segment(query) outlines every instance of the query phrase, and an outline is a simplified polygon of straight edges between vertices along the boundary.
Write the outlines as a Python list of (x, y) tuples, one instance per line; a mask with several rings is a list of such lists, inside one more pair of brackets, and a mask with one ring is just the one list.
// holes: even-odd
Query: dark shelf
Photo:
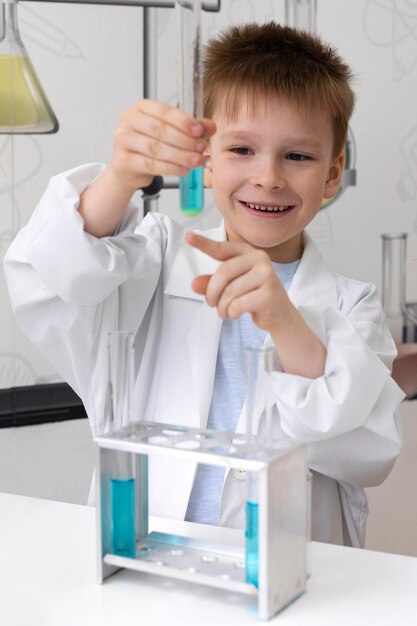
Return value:
[(0, 428), (23, 426), (77, 419), (86, 418), (87, 416), (82, 402), (75, 392), (65, 383), (50, 383), (37, 385), (0, 389)]

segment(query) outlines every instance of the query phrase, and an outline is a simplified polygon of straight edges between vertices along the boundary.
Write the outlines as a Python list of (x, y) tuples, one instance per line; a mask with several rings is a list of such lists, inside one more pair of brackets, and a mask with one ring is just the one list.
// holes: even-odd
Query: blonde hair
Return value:
[(334, 135), (334, 154), (338, 155), (342, 150), (346, 140), (348, 125), (355, 103), (355, 96), (350, 86), (353, 77), (350, 69), (336, 51), (308, 32), (280, 25), (273, 21), (263, 24), (251, 23), (229, 27), (210, 41), (205, 48), (203, 59), (204, 101), (204, 115), (211, 118), (215, 110), (221, 110), (229, 119), (235, 119), (242, 96), (246, 96), (252, 112), (256, 111), (260, 97), (275, 95), (285, 98), (306, 110), (313, 108), (325, 111), (331, 115)]

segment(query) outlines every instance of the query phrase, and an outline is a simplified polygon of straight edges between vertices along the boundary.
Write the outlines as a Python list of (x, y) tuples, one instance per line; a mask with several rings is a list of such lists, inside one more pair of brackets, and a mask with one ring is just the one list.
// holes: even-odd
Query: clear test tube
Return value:
[[(128, 557), (135, 557), (136, 551), (136, 515), (134, 456), (130, 453), (122, 451), (115, 451), (110, 481), (110, 514), (111, 553)], [(109, 334), (109, 363), (111, 402), (109, 432), (129, 431), (129, 425), (132, 421), (132, 399), (134, 368), (134, 338), (133, 333), (122, 331), (117, 331)]]
[(316, 22), (317, 0), (285, 0), (285, 25), (304, 30), (313, 34), (316, 32)]
[[(202, 0), (176, 0), (175, 8), (176, 12), (177, 43), (177, 94), (179, 107), (188, 114), (198, 119), (203, 119), (203, 102), (201, 66), (201, 16)], [(187, 175), (180, 177), (179, 185), (180, 189), (180, 209), (186, 216), (195, 216), (203, 211), (204, 205), (203, 166), (190, 170)]]
[[(249, 444), (254, 454), (264, 450), (266, 454), (272, 446), (272, 408), (268, 398), (268, 378), (271, 371), (274, 351), (272, 347), (249, 347), (246, 349), (247, 385), (246, 408), (246, 432)], [(248, 472), (247, 485), (245, 547), (246, 581), (258, 588), (259, 544), (258, 538), (259, 518), (259, 480), (257, 474)]]
[(383, 244), (382, 251), (383, 262), (382, 281), (382, 304), (387, 317), (387, 321), (394, 340), (398, 343), (402, 342), (404, 322), (403, 308), (405, 304), (406, 264), (406, 251), (407, 233), (400, 233), (395, 235), (387, 234), (381, 234)]
[(307, 468), (307, 508), (306, 506), (307, 514), (307, 535), (306, 558), (306, 577), (310, 579), (311, 573), (311, 553), (312, 531), (312, 496), (313, 478), (313, 474), (311, 470)]

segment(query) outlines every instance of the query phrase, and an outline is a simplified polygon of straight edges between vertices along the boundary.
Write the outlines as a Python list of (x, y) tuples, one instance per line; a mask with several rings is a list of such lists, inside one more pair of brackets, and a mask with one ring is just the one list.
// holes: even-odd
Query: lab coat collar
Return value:
[[(209, 274), (213, 274), (219, 266), (219, 262), (183, 241), (183, 243), (174, 261), (167, 284), (165, 288), (165, 294), (205, 301), (205, 297), (194, 292), (191, 287), (192, 280), (198, 275)], [(220, 225), (212, 229), (201, 231), (194, 231), (216, 241), (226, 241), (226, 233), (223, 219)]]
[[(337, 307), (337, 294), (334, 276), (326, 266), (318, 249), (308, 234), (304, 231), (304, 248), (302, 256), (288, 293), (291, 300), (296, 307), (305, 306), (318, 306), (322, 309), (329, 307)], [(174, 261), (165, 290), (165, 294), (205, 301), (204, 296), (194, 292), (191, 287), (192, 280), (198, 275), (214, 273), (219, 266), (219, 262), (189, 245), (184, 241)], [(223, 220), (218, 227), (203, 231), (197, 231), (216, 241), (226, 241), (226, 232)]]
[(292, 303), (298, 308), (305, 306), (318, 307), (322, 310), (329, 308), (337, 308), (337, 292), (335, 278), (332, 272), (327, 268), (319, 251), (315, 244), (308, 234), (304, 231), (303, 235), (304, 241), (304, 250), (298, 267), (291, 284), (288, 295)]

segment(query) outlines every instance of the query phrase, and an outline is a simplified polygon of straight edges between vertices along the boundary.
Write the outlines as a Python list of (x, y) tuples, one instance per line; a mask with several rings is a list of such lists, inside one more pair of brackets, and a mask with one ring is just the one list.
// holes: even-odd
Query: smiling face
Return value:
[(210, 142), (211, 166), (205, 171), (205, 184), (212, 187), (216, 203), (224, 218), (227, 236), (230, 241), (245, 241), (266, 250), (273, 262), (290, 262), (300, 258), (302, 251), (302, 231), (319, 211), (323, 197), (333, 197), (340, 186), (343, 164), (343, 154), (335, 157), (333, 153), (334, 140), (330, 116), (319, 110), (311, 110), (307, 112), (284, 99), (274, 96), (259, 99), (254, 113), (246, 98), (242, 97), (242, 103), (235, 119), (229, 120), (221, 110), (212, 115), (218, 129)]

